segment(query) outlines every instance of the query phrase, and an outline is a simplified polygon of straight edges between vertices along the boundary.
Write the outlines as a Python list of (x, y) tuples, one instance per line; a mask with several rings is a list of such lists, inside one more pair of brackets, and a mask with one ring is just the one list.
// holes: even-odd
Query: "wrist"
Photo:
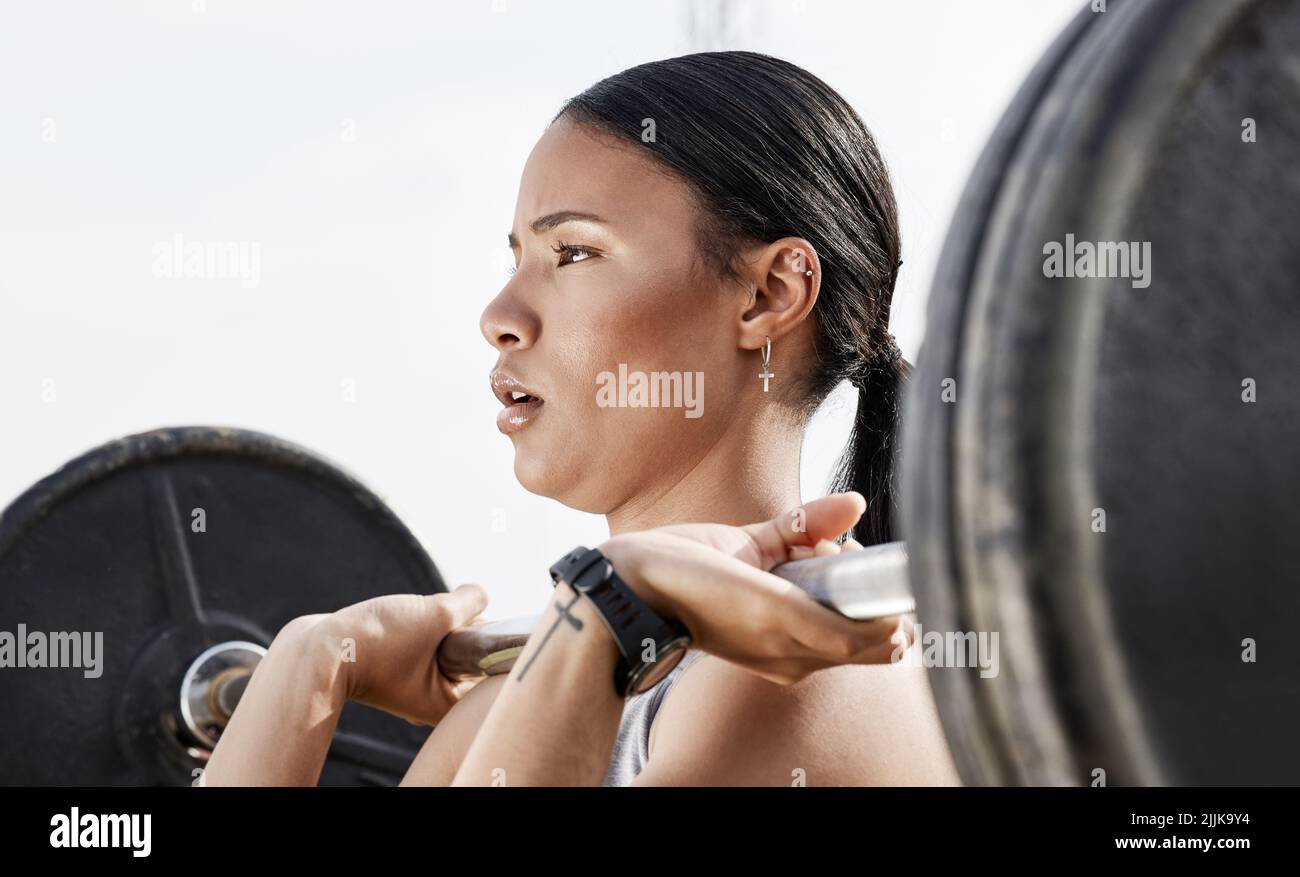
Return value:
[(664, 550), (681, 549), (670, 542), (662, 544), (651, 534), (624, 534), (606, 541), (594, 551), (579, 550), (572, 552), (552, 569), (552, 574), (565, 581), (572, 574), (593, 602), (593, 609), (609, 632), (619, 656), (615, 682), (616, 690), (626, 696), (646, 691), (660, 680), (678, 664), (691, 642), (689, 630), (678, 620), (673, 606), (652, 583), (648, 572)]
[(629, 533), (612, 537), (597, 547), (612, 565), (619, 577), (650, 609), (663, 618), (675, 618), (675, 610), (671, 603), (658, 591), (644, 573), (648, 549), (645, 534)]
[(554, 618), (557, 613), (563, 613), (577, 620), (582, 625), (581, 634), (573, 640), (569, 654), (579, 654), (582, 661), (597, 660), (602, 667), (607, 660), (611, 669), (621, 656), (619, 646), (607, 627), (599, 611), (587, 597), (580, 595), (569, 584), (561, 582), (555, 586), (550, 602), (550, 610), (544, 615), (544, 619)]
[(310, 686), (327, 694), (331, 702), (339, 711), (353, 694), (355, 661), (346, 659), (349, 653), (344, 649), (344, 637), (334, 613), (296, 617), (282, 629), (273, 642), (264, 661), (274, 656), (287, 663), (292, 663), (298, 675)]

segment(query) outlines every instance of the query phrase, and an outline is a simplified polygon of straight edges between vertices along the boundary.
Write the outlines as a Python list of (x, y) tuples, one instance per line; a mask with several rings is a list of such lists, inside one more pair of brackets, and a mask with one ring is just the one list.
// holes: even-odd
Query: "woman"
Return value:
[[(445, 633), (472, 620), (487, 604), (481, 588), (465, 585), (449, 595), (382, 597), (331, 614), (297, 619), (280, 632), (208, 764), (204, 784), (315, 783), (342, 704), (353, 698), (435, 727), (404, 784), (596, 785), (949, 784), (957, 781), (921, 668), (894, 663), (907, 619), (850, 623), (765, 572), (779, 562), (842, 550), (835, 540), (852, 530), (850, 549), (895, 538), (893, 458), (900, 386), (906, 367), (887, 328), (900, 248), (895, 202), (883, 161), (861, 120), (839, 95), (811, 74), (776, 58), (748, 52), (717, 52), (648, 63), (609, 77), (566, 103), (525, 163), (509, 239), (517, 269), (482, 315), (481, 330), (500, 355), (490, 380), (503, 406), (497, 425), (515, 443), (515, 474), (526, 489), (607, 518), (612, 538), (599, 548), (631, 590), (662, 616), (683, 621), (694, 639), (688, 657), (651, 690), (624, 703), (608, 682), (619, 652), (589, 603), (561, 581), (543, 617), (555, 640), (532, 636), (510, 674), (455, 688), (435, 670), (434, 646)], [(799, 463), (803, 428), (821, 401), (846, 378), (860, 390), (858, 412), (836, 487), (854, 489), (800, 505)], [(656, 400), (632, 386), (661, 388)]]

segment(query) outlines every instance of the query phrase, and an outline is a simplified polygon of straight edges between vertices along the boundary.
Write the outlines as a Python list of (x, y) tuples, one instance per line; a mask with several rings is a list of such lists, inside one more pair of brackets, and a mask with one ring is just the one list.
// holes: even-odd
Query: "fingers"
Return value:
[(857, 636), (856, 649), (849, 663), (864, 664), (885, 664), (896, 663), (902, 660), (904, 653), (914, 645), (916, 640), (914, 616), (905, 615), (876, 619), (871, 622), (855, 622), (859, 624), (867, 624), (872, 625)]
[(823, 539), (813, 547), (798, 545), (788, 548), (788, 559), (794, 561), (838, 554), (842, 550), (841, 546), (829, 540)]
[(459, 702), (466, 694), (480, 683), (485, 677), (475, 677), (455, 682), (450, 685), (451, 699), (454, 702)]
[(916, 641), (914, 615), (891, 616), (867, 620), (848, 619), (812, 600), (790, 600), (785, 611), (787, 629), (800, 648), (786, 650), (792, 655), (803, 657), (814, 655), (835, 664), (887, 664), (897, 662)]
[(840, 546), (836, 543), (826, 539), (821, 539), (814, 548), (814, 556), (820, 557), (834, 555), (840, 553)]

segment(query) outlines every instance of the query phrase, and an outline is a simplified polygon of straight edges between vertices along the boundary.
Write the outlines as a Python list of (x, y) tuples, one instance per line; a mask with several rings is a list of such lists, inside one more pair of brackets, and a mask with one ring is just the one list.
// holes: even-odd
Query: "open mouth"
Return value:
[(540, 397), (525, 393), (512, 394), (510, 403), (497, 414), (496, 423), (501, 432), (508, 435), (512, 434), (531, 424), (539, 414), (544, 402)]
[(544, 403), (544, 399), (533, 389), (512, 376), (497, 370), (490, 375), (493, 392), (504, 407), (497, 415), (496, 422), (499, 430), (506, 434), (511, 434), (528, 425), (535, 419)]

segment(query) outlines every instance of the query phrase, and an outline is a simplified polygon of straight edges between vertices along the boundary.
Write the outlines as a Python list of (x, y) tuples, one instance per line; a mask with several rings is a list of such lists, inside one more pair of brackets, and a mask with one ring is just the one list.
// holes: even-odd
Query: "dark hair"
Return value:
[(909, 370), (888, 330), (891, 301), (901, 250), (896, 204), (887, 171), (870, 131), (843, 98), (820, 79), (791, 63), (757, 52), (729, 51), (699, 53), (642, 64), (608, 77), (568, 101), (557, 114), (639, 145), (691, 186), (704, 207), (699, 229), (701, 250), (722, 276), (738, 277), (733, 258), (740, 244), (795, 236), (807, 239), (817, 252), (822, 273), (819, 300), (813, 312), (816, 362), (801, 389), (808, 416), (842, 380), (850, 380), (861, 390), (853, 430), (830, 489), (856, 489), (868, 499), (868, 508), (853, 535), (865, 545), (896, 539), (894, 459), (901, 384)]

